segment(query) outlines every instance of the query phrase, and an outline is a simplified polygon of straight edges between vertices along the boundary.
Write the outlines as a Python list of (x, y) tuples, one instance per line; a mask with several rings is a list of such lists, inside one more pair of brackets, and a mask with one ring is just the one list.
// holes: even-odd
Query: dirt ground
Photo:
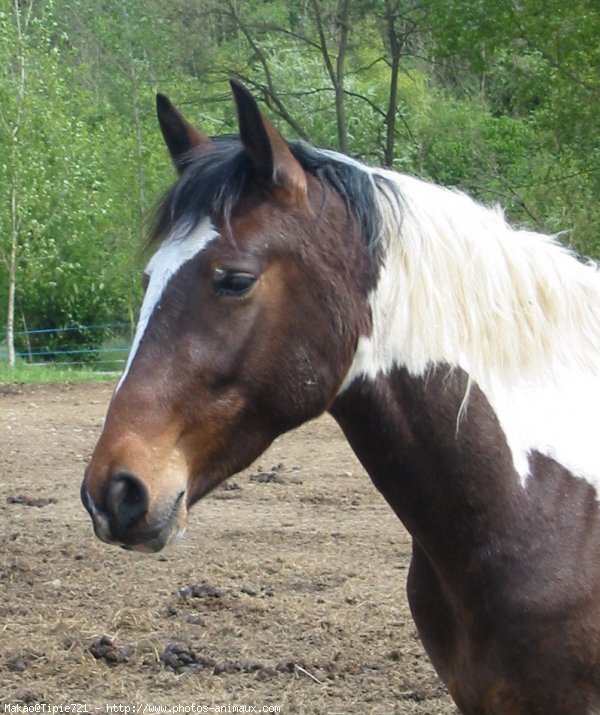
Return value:
[(279, 439), (257, 463), (195, 506), (184, 542), (153, 556), (127, 552), (98, 542), (78, 497), (83, 468), (96, 440), (112, 388), (110, 384), (50, 386), (0, 386), (0, 712), (6, 712), (5, 704), (60, 706), (78, 704), (71, 712), (159, 712), (177, 706), (181, 712), (234, 712), (234, 706), (279, 706), (283, 714), (453, 715), (457, 712), (437, 679), (419, 643), (406, 603), (405, 584), (410, 548), (407, 534), (362, 470), (332, 419), (325, 417)]

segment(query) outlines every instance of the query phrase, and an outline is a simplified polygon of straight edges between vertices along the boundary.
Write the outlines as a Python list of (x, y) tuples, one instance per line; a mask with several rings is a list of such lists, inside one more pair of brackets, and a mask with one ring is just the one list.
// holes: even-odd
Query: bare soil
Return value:
[(279, 439), (255, 466), (236, 476), (193, 508), (185, 541), (158, 554), (144, 555), (109, 547), (96, 540), (78, 495), (83, 469), (98, 435), (112, 388), (109, 384), (46, 386), (0, 386), (0, 712), (6, 712), (5, 704), (64, 706), (76, 702), (80, 711), (107, 713), (107, 705), (138, 708), (142, 712), (177, 706), (223, 713), (225, 706), (281, 706), (281, 713), (451, 715), (457, 712), (422, 650), (405, 599), (405, 584), (410, 552), (410, 539), (356, 460), (334, 422), (327, 416)]

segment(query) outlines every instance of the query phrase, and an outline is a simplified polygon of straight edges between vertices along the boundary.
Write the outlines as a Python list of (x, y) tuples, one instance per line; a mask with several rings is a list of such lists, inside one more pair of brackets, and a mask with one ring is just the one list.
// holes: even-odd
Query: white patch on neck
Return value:
[(114, 392), (119, 390), (126, 378), (140, 346), (149, 322), (156, 308), (160, 303), (161, 298), (168, 283), (184, 264), (193, 258), (219, 235), (208, 219), (204, 219), (192, 231), (186, 230), (187, 227), (176, 228), (163, 242), (148, 264), (145, 271), (149, 278), (148, 284), (141, 308), (135, 334), (124, 371)]
[(555, 460), (574, 474), (593, 484), (600, 497), (600, 451), (598, 447), (600, 416), (600, 379), (598, 375), (587, 374), (579, 370), (566, 367), (548, 379), (528, 379), (512, 385), (484, 385), (483, 389), (495, 412), (504, 431), (513, 456), (515, 467), (525, 485), (530, 472), (529, 457), (534, 450)]
[(529, 475), (529, 456), (534, 449), (551, 457), (574, 473), (593, 483), (600, 495), (600, 451), (597, 445), (600, 417), (600, 274), (591, 266), (582, 265), (549, 237), (510, 228), (500, 211), (481, 206), (463, 194), (391, 172), (378, 171), (398, 186), (402, 200), (381, 197), (379, 207), (389, 234), (382, 237), (385, 254), (377, 286), (368, 298), (374, 322), (371, 336), (361, 336), (353, 362), (339, 392), (343, 391), (359, 376), (373, 379), (397, 366), (407, 368), (414, 376), (423, 375), (430, 366), (443, 363), (464, 369), (484, 393), (501, 423), (523, 484)]

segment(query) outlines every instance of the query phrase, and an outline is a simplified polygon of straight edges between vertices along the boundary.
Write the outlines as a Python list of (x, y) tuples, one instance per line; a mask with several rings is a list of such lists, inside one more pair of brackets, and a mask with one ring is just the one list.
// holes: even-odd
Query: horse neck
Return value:
[[(440, 365), (419, 377), (412, 376), (405, 368), (396, 368), (375, 378), (358, 378), (338, 396), (331, 411), (373, 481), (412, 535), (441, 570), (447, 570), (449, 578), (471, 567), (477, 555), (498, 553), (509, 523), (512, 528), (521, 517), (525, 493), (513, 465), (511, 454), (496, 418), (486, 398), (476, 385), (469, 386), (467, 375), (462, 370)], [(464, 410), (464, 396), (469, 389), (468, 407)]]
[[(477, 204), (467, 196), (388, 171), (379, 208), (382, 218), (381, 258), (375, 287), (367, 298), (373, 328), (358, 339), (355, 355), (338, 394), (355, 394), (357, 384), (396, 382), (391, 376), (402, 374), (399, 365), (409, 374), (427, 380), (433, 364), (451, 366), (483, 394), (489, 412), (497, 418), (523, 486), (530, 473), (529, 454), (539, 448), (576, 474), (585, 478), (600, 488), (600, 455), (596, 449), (600, 396), (600, 365), (597, 358), (600, 335), (600, 274), (593, 266), (582, 264), (549, 237), (511, 228), (500, 213)], [(473, 411), (469, 386), (459, 391), (461, 406)], [(457, 421), (461, 408), (454, 410), (453, 422)], [(411, 387), (418, 390), (419, 380), (415, 379)]]

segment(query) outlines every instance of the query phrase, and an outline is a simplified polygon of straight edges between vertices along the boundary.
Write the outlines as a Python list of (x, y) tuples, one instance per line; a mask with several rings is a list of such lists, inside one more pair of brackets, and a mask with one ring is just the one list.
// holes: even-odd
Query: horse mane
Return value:
[[(176, 183), (166, 194), (155, 211), (154, 224), (147, 247), (155, 246), (176, 226), (183, 227), (183, 233), (197, 225), (202, 218), (223, 219), (227, 224), (246, 189), (257, 181), (256, 171), (247, 153), (236, 136), (214, 137), (210, 147), (192, 151), (188, 167)], [(341, 196), (355, 219), (367, 245), (371, 248), (377, 247), (382, 231), (382, 215), (376, 208), (376, 196), (381, 184), (389, 183), (386, 178), (366, 170), (364, 165), (338, 153), (315, 148), (303, 141), (291, 141), (288, 146), (305, 171), (318, 179), (326, 192), (333, 189)]]
[(558, 242), (558, 238), (512, 227), (499, 208), (484, 207), (464, 193), (384, 170), (371, 170), (383, 174), (396, 188), (378, 201), (386, 231), (387, 257), (375, 295), (370, 298), (375, 322), (385, 321), (380, 330), (374, 327), (375, 338), (395, 343), (381, 346), (383, 353), (395, 353), (393, 361), (420, 375), (431, 365), (440, 362), (462, 367), (483, 386), (552, 379), (564, 369), (577, 369), (600, 376), (600, 272), (592, 260), (586, 264)]

